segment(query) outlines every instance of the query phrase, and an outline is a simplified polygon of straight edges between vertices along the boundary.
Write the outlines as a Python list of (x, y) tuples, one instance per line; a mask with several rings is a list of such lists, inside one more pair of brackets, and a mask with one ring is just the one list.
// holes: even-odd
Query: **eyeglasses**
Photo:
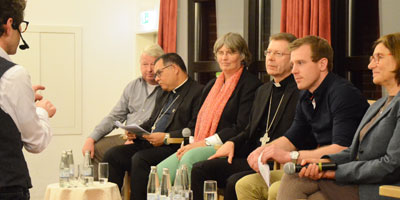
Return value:
[(274, 56), (279, 58), (284, 56), (285, 55), (290, 55), (289, 53), (285, 53), (277, 51), (274, 51), (274, 52), (270, 50), (265, 50), (264, 53), (265, 56), (269, 56), (274, 55)]
[(22, 33), (23, 33), (27, 30), (29, 23), (28, 21), (22, 21), (19, 27), (19, 31)]
[(173, 66), (173, 64), (169, 64), (171, 65), (168, 65), (164, 67), (159, 70), (156, 71), (154, 75), (154, 78), (159, 77), (160, 77), (162, 73), (164, 70), (165, 69), (169, 67)]
[(376, 54), (375, 54), (371, 56), (370, 57), (370, 63), (373, 62), (375, 62), (375, 64), (379, 64), (380, 60), (386, 56), (391, 55), (393, 54), (388, 53), (390, 54), (384, 54), (378, 53)]
[(233, 52), (229, 50), (227, 51), (222, 51), (220, 50), (216, 52), (217, 57), (221, 57), (225, 55), (230, 56), (231, 56), (236, 53), (240, 53), (236, 51), (237, 52)]

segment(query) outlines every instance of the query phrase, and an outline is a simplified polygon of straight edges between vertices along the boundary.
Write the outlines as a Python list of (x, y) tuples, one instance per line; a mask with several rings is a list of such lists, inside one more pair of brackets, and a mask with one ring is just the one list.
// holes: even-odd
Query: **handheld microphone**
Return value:
[(184, 128), (182, 131), (182, 135), (184, 138), (184, 145), (190, 144), (189, 143), (189, 138), (191, 135), (191, 130), (188, 128)]
[[(307, 164), (303, 166), (299, 164), (294, 164), (293, 162), (289, 162), (285, 164), (284, 163), (283, 169), (286, 174), (291, 175), (295, 173), (296, 173), (300, 172), (303, 167), (307, 167), (310, 163), (307, 163)], [(320, 163), (317, 163), (319, 167), (319, 171), (336, 170), (337, 168), (337, 164), (335, 163), (324, 163), (318, 162)]]

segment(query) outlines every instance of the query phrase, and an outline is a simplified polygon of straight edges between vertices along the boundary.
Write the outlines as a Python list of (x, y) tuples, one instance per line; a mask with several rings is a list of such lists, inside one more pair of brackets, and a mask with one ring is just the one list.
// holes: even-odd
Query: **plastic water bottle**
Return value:
[(68, 181), (69, 183), (69, 169), (67, 155), (65, 151), (63, 151), (61, 157), (60, 165), (59, 170), (59, 186), (62, 187), (67, 187), (69, 186)]
[(149, 176), (147, 187), (147, 200), (158, 200), (158, 195), (159, 181), (157, 173), (157, 167), (155, 166), (151, 166), (151, 170)]
[(171, 187), (170, 177), (169, 170), (168, 168), (163, 168), (163, 172), (160, 187), (160, 200), (165, 200), (170, 199)]
[(67, 150), (67, 161), (69, 162), (67, 162), (69, 169), (69, 184), (71, 185), (75, 184), (73, 183), (74, 177), (74, 163), (72, 150)]
[(83, 184), (87, 186), (93, 184), (94, 177), (93, 176), (93, 165), (91, 164), (90, 151), (86, 151), (85, 154), (84, 160), (82, 173), (83, 179)]

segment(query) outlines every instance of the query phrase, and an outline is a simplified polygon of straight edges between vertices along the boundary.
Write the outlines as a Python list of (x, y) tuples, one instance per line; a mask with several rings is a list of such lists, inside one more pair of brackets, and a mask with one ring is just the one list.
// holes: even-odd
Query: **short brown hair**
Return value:
[(247, 66), (250, 64), (251, 60), (251, 54), (249, 50), (246, 42), (242, 36), (240, 34), (236, 33), (229, 32), (221, 37), (217, 39), (217, 40), (214, 45), (213, 52), (215, 56), (216, 57), (218, 50), (224, 46), (224, 45), (233, 52), (238, 52)]
[(289, 43), (290, 43), (296, 40), (298, 38), (292, 34), (288, 33), (276, 33), (278, 34), (274, 34), (270, 36), (269, 41), (276, 40), (283, 40), (288, 42)]
[(333, 50), (331, 46), (328, 42), (328, 41), (324, 39), (317, 36), (306, 36), (306, 37), (298, 39), (291, 43), (289, 46), (290, 51), (297, 49), (301, 46), (306, 45), (310, 45), (312, 56), (311, 54), (311, 58), (313, 62), (317, 62), (323, 58), (327, 58), (328, 62), (328, 63), (327, 67), (329, 71), (332, 71), (333, 67)]
[(386, 35), (385, 35), (376, 40), (373, 46), (374, 49), (378, 44), (382, 43), (390, 52), (391, 54), (394, 58), (396, 62), (396, 67), (394, 73), (396, 74), (395, 77), (397, 84), (400, 85), (400, 32), (396, 32), (398, 33), (394, 33)]
[(2, 36), (4, 32), (3, 24), (6, 24), (8, 19), (11, 18), (13, 19), (13, 28), (18, 28), (19, 26), (22, 22), (24, 18), (24, 10), (26, 6), (26, 1), (24, 0), (1, 0), (0, 3), (0, 24), (1, 22), (0, 29), (0, 36)]

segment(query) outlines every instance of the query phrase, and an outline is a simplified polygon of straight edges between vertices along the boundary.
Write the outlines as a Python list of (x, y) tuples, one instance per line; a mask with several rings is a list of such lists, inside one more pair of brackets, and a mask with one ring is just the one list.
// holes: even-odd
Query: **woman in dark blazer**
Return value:
[(159, 176), (161, 177), (163, 168), (169, 168), (170, 176), (173, 182), (176, 170), (183, 164), (187, 166), (189, 175), (193, 164), (199, 161), (205, 160), (210, 156), (215, 153), (214, 145), (221, 145), (227, 140), (241, 132), (246, 127), (249, 122), (249, 116), (256, 90), (261, 84), (257, 77), (247, 71), (245, 65), (250, 62), (250, 53), (243, 37), (235, 33), (227, 33), (216, 41), (214, 48), (214, 55), (222, 71), (219, 77), (211, 81), (205, 86), (201, 99), (202, 105), (198, 114), (194, 134), (194, 142), (180, 148), (177, 152), (158, 164), (157, 168)]
[[(388, 199), (379, 195), (379, 186), (385, 184), (400, 185), (400, 33), (394, 33), (379, 38), (375, 43), (374, 53), (370, 58), (370, 62), (368, 68), (372, 71), (374, 84), (382, 86), (386, 89), (388, 96), (381, 98), (369, 108), (359, 125), (352, 143), (349, 148), (339, 153), (325, 156), (319, 162), (333, 162), (337, 164), (337, 170), (319, 172), (317, 164), (310, 164), (306, 169), (305, 167), (299, 172), (299, 177), (307, 177), (311, 179), (301, 178), (294, 176), (286, 176), (282, 181), (280, 190), (278, 194), (278, 199), (287, 199), (308, 198), (319, 193), (319, 199)], [(303, 160), (302, 164), (318, 162), (318, 160)]]

